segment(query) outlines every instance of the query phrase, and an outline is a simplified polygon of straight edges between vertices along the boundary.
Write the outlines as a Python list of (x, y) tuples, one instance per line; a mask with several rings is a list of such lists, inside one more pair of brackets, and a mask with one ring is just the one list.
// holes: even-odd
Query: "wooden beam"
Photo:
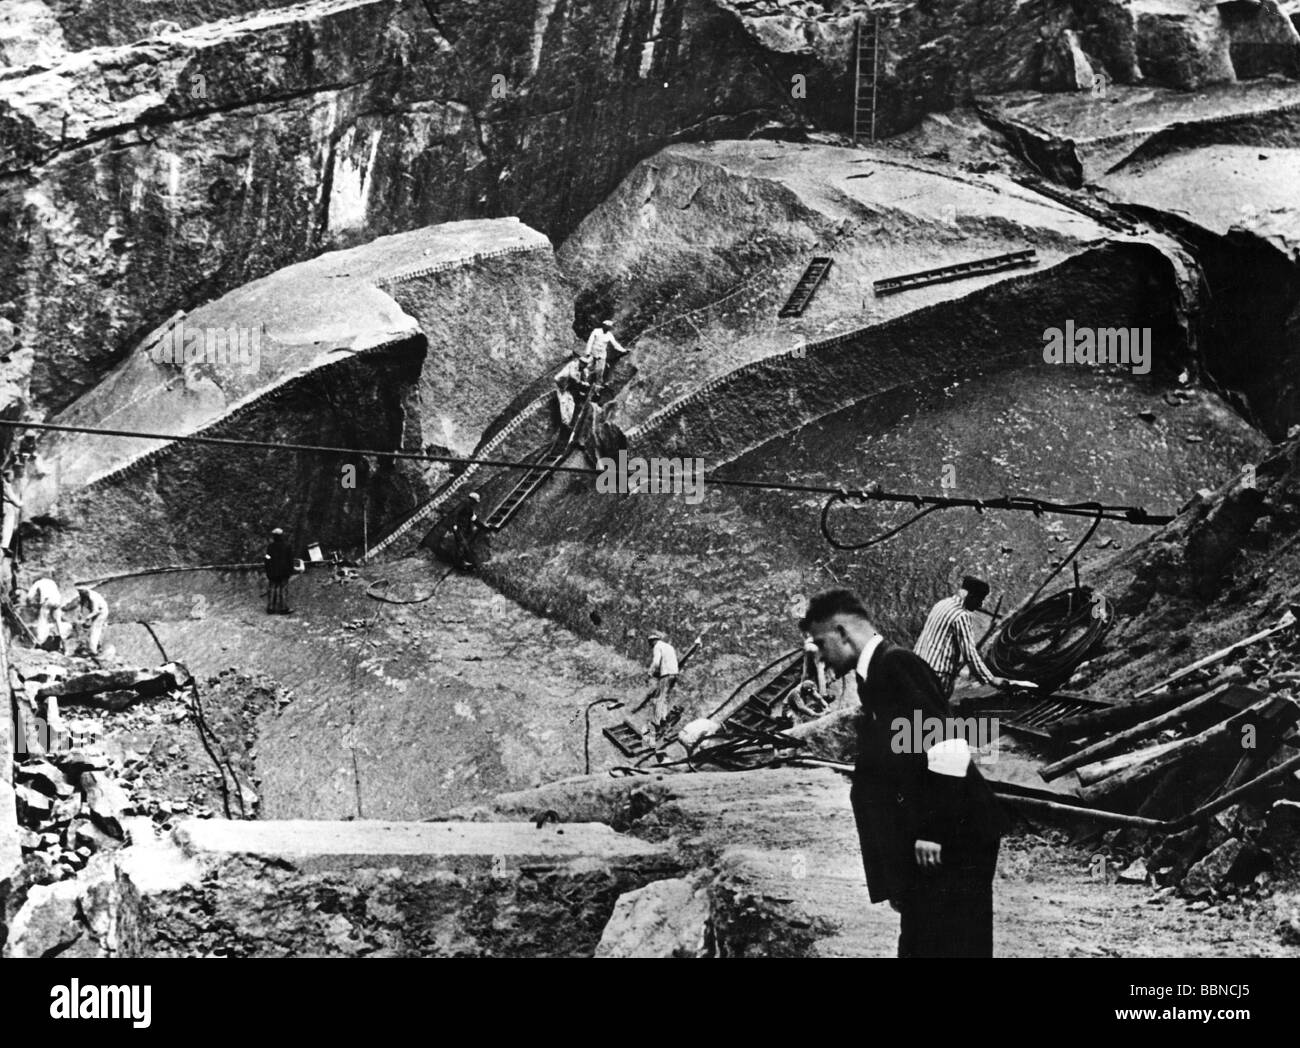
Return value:
[(1179, 745), (1182, 740), (1174, 740), (1132, 752), (1123, 754), (1098, 762), (1086, 764), (1077, 768), (1076, 774), (1080, 783), (1084, 786), (1090, 786), (1124, 769), (1153, 758)]
[(1180, 723), (1197, 710), (1214, 702), (1229, 688), (1236, 686), (1232, 681), (1220, 685), (1197, 697), (1161, 714), (1084, 748), (1041, 769), (1040, 776), (1046, 781), (1051, 781), (1072, 769), (1086, 765), (1123, 750), (1130, 744), (1138, 741), (1172, 724)]
[(1090, 803), (1112, 795), (1141, 782), (1175, 764), (1220, 745), (1232, 744), (1234, 735), (1254, 716), (1263, 714), (1266, 709), (1276, 703), (1287, 703), (1286, 699), (1270, 696), (1262, 699), (1257, 703), (1196, 735), (1182, 741), (1176, 746), (1150, 760), (1117, 773), (1082, 791), (1081, 797)]

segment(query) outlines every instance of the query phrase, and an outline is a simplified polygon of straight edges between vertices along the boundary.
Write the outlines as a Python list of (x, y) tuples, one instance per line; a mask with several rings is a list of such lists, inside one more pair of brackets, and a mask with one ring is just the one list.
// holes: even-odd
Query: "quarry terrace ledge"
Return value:
[(554, 868), (582, 859), (599, 859), (609, 865), (638, 869), (658, 868), (667, 864), (668, 852), (661, 846), (623, 835), (600, 823), (549, 824), (540, 828), (529, 822), (434, 822), (281, 820), (277, 821), (188, 820), (175, 828), (174, 838), (188, 856), (199, 859), (247, 858), (288, 863), (304, 873), (370, 868), (397, 867), (413, 871), (484, 872), (516, 871), (526, 868)]

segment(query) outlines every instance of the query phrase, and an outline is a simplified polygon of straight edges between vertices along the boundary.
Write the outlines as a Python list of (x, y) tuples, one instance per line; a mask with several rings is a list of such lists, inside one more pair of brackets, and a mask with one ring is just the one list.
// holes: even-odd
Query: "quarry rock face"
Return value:
[(761, 48), (709, 0), (604, 2), (588, 8), (509, 2), (440, 5), (435, 19), (423, 5), (389, 0), (322, 0), (66, 56), (49, 68), (21, 68), (0, 87), (0, 209), (5, 218), (0, 283), (13, 291), (0, 313), (17, 322), (35, 350), (32, 395), (44, 409), (60, 409), (85, 390), (140, 337), (173, 314), (322, 251), (435, 222), (512, 214), (552, 235), (563, 234), (640, 158), (674, 136), (746, 132), (770, 119), (793, 120), (790, 92), (756, 64)]
[[(421, 4), (382, 0), (325, 0), (279, 8), (246, 0), (78, 5), (64, 0), (25, 0), (0, 22), (0, 46), (12, 71), (0, 85), (0, 284), (13, 289), (0, 314), (18, 323), (35, 352), (30, 392), (41, 409), (58, 410), (91, 386), (134, 342), (172, 314), (322, 251), (437, 222), (510, 214), (554, 237), (563, 237), (640, 160), (674, 139), (742, 136), (766, 126), (775, 135), (802, 135), (809, 127), (850, 130), (854, 3), (823, 11), (800, 4), (733, 4), (718, 0), (604, 0), (582, 8), (546, 0)], [(877, 121), (881, 135), (901, 130), (975, 93), (1028, 88), (1077, 91), (1101, 68), (1111, 80), (1190, 86), (1234, 76), (1218, 8), (1133, 8), (1111, 2), (1087, 5), (1077, 14), (1017, 4), (899, 7), (884, 42)], [(1272, 8), (1253, 19), (1242, 11), (1233, 16), (1251, 76), (1288, 68), (1284, 20)], [(1269, 37), (1268, 48), (1250, 48), (1250, 32)]]
[[(297, 264), (180, 317), (148, 337), (112, 375), (58, 418), (60, 422), (184, 436), (199, 434), (314, 445), (468, 454), (480, 432), (509, 402), (512, 390), (555, 368), (569, 347), (567, 292), (545, 238), (513, 219), (453, 223), (394, 236)], [(391, 459), (304, 454), (291, 469), (261, 449), (226, 448), (152, 440), (59, 434), (45, 443), (26, 491), (28, 517), (73, 527), (72, 533), (51, 532), (56, 542), (85, 550), (92, 531), (99, 558), (111, 552), (127, 564), (196, 556), (251, 560), (289, 490), (294, 508), (280, 525), (333, 544), (360, 542), (364, 518), (378, 522), (409, 509), (447, 467), (429, 469)], [(220, 539), (200, 524), (223, 491), (229, 500), (230, 519), (245, 522)], [(175, 531), (159, 532), (156, 514), (162, 507), (169, 518), (191, 522)], [(123, 511), (109, 526), (102, 510), (105, 500)]]
[(154, 839), (145, 820), (137, 819), (131, 847), (98, 858), (82, 878), (28, 889), (25, 904), (11, 922), (5, 956), (591, 956), (617, 900), (652, 880), (672, 876), (679, 869), (662, 847), (616, 834), (607, 827), (578, 824), (538, 829), (531, 823), (224, 822), (186, 822), (171, 839)]

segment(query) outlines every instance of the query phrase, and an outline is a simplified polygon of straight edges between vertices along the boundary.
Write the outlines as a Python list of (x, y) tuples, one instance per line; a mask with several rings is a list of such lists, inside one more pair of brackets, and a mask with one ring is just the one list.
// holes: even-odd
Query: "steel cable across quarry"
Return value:
[[(822, 512), (823, 533), (835, 548), (855, 549), (864, 547), (838, 544), (827, 532), (826, 521), (831, 506), (851, 499), (908, 503), (921, 507), (992, 509), (1025, 512), (1091, 516), (1100, 509), (1104, 519), (1151, 526), (1165, 525), (1175, 518), (1171, 515), (1155, 514), (1136, 506), (1100, 506), (1096, 503), (1061, 503), (1025, 496), (978, 499), (885, 492), (876, 485), (860, 492), (827, 485), (800, 484), (764, 479), (725, 478), (708, 471), (701, 476), (703, 483), (717, 486), (826, 495), (830, 497)], [(403, 461), (488, 466), (527, 471), (537, 469), (536, 461), (469, 457), (373, 449), (159, 433), (0, 419), (0, 427), (187, 443), (212, 446), (334, 455), (365, 456)], [(592, 467), (556, 465), (547, 467), (548, 472), (600, 476), (607, 471)]]

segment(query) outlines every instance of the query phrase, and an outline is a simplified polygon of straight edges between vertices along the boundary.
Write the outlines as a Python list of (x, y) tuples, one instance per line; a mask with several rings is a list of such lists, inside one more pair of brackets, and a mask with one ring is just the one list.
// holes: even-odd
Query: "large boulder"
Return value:
[(1183, 0), (1135, 0), (1132, 7), (1137, 16), (1137, 46), (1139, 63), (1145, 77), (1163, 85), (1192, 90), (1211, 83), (1235, 80), (1230, 51), (1230, 39), (1213, 4), (1188, 3)]
[(690, 880), (676, 878), (654, 882), (619, 897), (596, 949), (596, 958), (694, 958), (708, 956), (709, 920), (709, 903), (707, 887)]

